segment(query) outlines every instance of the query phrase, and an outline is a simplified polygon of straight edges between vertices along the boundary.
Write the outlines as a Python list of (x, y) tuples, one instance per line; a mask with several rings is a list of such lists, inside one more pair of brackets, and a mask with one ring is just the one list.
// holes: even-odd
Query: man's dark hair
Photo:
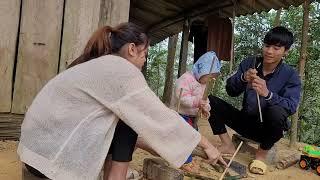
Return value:
[(272, 29), (266, 34), (263, 42), (268, 45), (275, 45), (280, 47), (284, 46), (286, 51), (287, 50), (290, 49), (291, 45), (292, 45), (294, 40), (292, 32), (291, 32), (286, 28), (281, 26), (277, 26)]

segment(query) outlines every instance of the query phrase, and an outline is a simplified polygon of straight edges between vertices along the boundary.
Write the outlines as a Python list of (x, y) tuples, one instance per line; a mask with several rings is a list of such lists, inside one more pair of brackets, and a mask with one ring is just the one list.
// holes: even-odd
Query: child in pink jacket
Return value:
[[(192, 126), (197, 129), (197, 126), (194, 122), (198, 112), (200, 108), (206, 116), (210, 116), (210, 109), (209, 100), (202, 100), (206, 84), (209, 80), (217, 77), (220, 73), (221, 64), (214, 51), (209, 51), (201, 56), (198, 60), (193, 66), (192, 71), (185, 72), (182, 76), (176, 80), (175, 87), (173, 95), (172, 102), (173, 107), (177, 107), (180, 92), (182, 88), (182, 92), (180, 102), (180, 107), (178, 112), (185, 120), (188, 123)], [(192, 157), (191, 154), (182, 169), (189, 171), (193, 168)], [(212, 63), (213, 66), (211, 70)]]

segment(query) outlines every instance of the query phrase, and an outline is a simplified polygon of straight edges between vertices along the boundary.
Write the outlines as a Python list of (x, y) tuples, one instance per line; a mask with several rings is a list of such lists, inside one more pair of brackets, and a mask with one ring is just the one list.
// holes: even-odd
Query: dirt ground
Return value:
[[(21, 180), (21, 164), (16, 153), (17, 142), (11, 141), (0, 141), (0, 180)], [(306, 171), (299, 168), (297, 164), (285, 170), (278, 170), (273, 166), (269, 166), (268, 171), (266, 175), (257, 175), (249, 174), (249, 177), (245, 179), (272, 180), (302, 180), (300, 179), (309, 180), (320, 180), (320, 176), (318, 176), (314, 170), (310, 170)], [(216, 172), (212, 167), (204, 162), (201, 158), (195, 157), (198, 167), (200, 171), (200, 175), (208, 177), (215, 178), (220, 177), (221, 173)], [(147, 157), (152, 157), (150, 154), (142, 150), (137, 150), (134, 154), (133, 160), (130, 164), (130, 167), (137, 170), (137, 171), (142, 172), (143, 163), (143, 159)], [(278, 159), (288, 156), (292, 154), (298, 153), (298, 148), (303, 146), (303, 144), (299, 144), (297, 148), (293, 150), (288, 148), (288, 141), (284, 139), (277, 144), (277, 148), (278, 152), (277, 155)], [(199, 122), (200, 131), (202, 134), (209, 138), (210, 141), (217, 145), (219, 144), (219, 140), (217, 137), (213, 136), (209, 125), (207, 122)], [(235, 157), (236, 161), (247, 166), (253, 158), (253, 156), (247, 153), (240, 153)], [(232, 175), (236, 175), (231, 169), (230, 174)], [(184, 178), (187, 180), (192, 178)]]

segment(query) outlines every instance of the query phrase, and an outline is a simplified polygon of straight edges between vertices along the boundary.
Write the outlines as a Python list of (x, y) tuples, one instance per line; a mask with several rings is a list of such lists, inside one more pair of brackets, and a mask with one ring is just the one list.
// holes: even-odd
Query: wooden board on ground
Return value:
[(5, 114), (0, 114), (0, 140), (18, 140), (20, 136), (20, 129), (23, 118), (23, 115)]
[(14, 88), (12, 111), (13, 113), (22, 114), (26, 112), (26, 110), (40, 89), (53, 77), (57, 74), (59, 58), (60, 42), (62, 22), (64, 0), (28, 0), (26, 1), (22, 1), (21, 25), (19, 39), (18, 58)]
[(14, 64), (16, 49), (16, 43), (17, 39), (19, 22), (20, 12), (20, 6), (21, 0), (1, 0), (0, 3), (0, 62), (0, 112), (10, 112), (11, 108), (12, 88), (12, 80), (13, 74)]

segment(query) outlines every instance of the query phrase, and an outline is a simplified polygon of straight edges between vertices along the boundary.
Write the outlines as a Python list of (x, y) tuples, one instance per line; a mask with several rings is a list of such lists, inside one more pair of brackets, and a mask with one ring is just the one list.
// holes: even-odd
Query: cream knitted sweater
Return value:
[(61, 73), (47, 83), (34, 100), (27, 112), (21, 128), (21, 137), (18, 150), (21, 160), (37, 169), (51, 179), (73, 180), (88, 179), (97, 179), (108, 152), (115, 128), (119, 118), (132, 128), (160, 155), (176, 167), (181, 166), (199, 142), (201, 137), (199, 133), (181, 119), (178, 114), (164, 105), (148, 86), (142, 74), (133, 64), (118, 56), (107, 55), (76, 66)]

